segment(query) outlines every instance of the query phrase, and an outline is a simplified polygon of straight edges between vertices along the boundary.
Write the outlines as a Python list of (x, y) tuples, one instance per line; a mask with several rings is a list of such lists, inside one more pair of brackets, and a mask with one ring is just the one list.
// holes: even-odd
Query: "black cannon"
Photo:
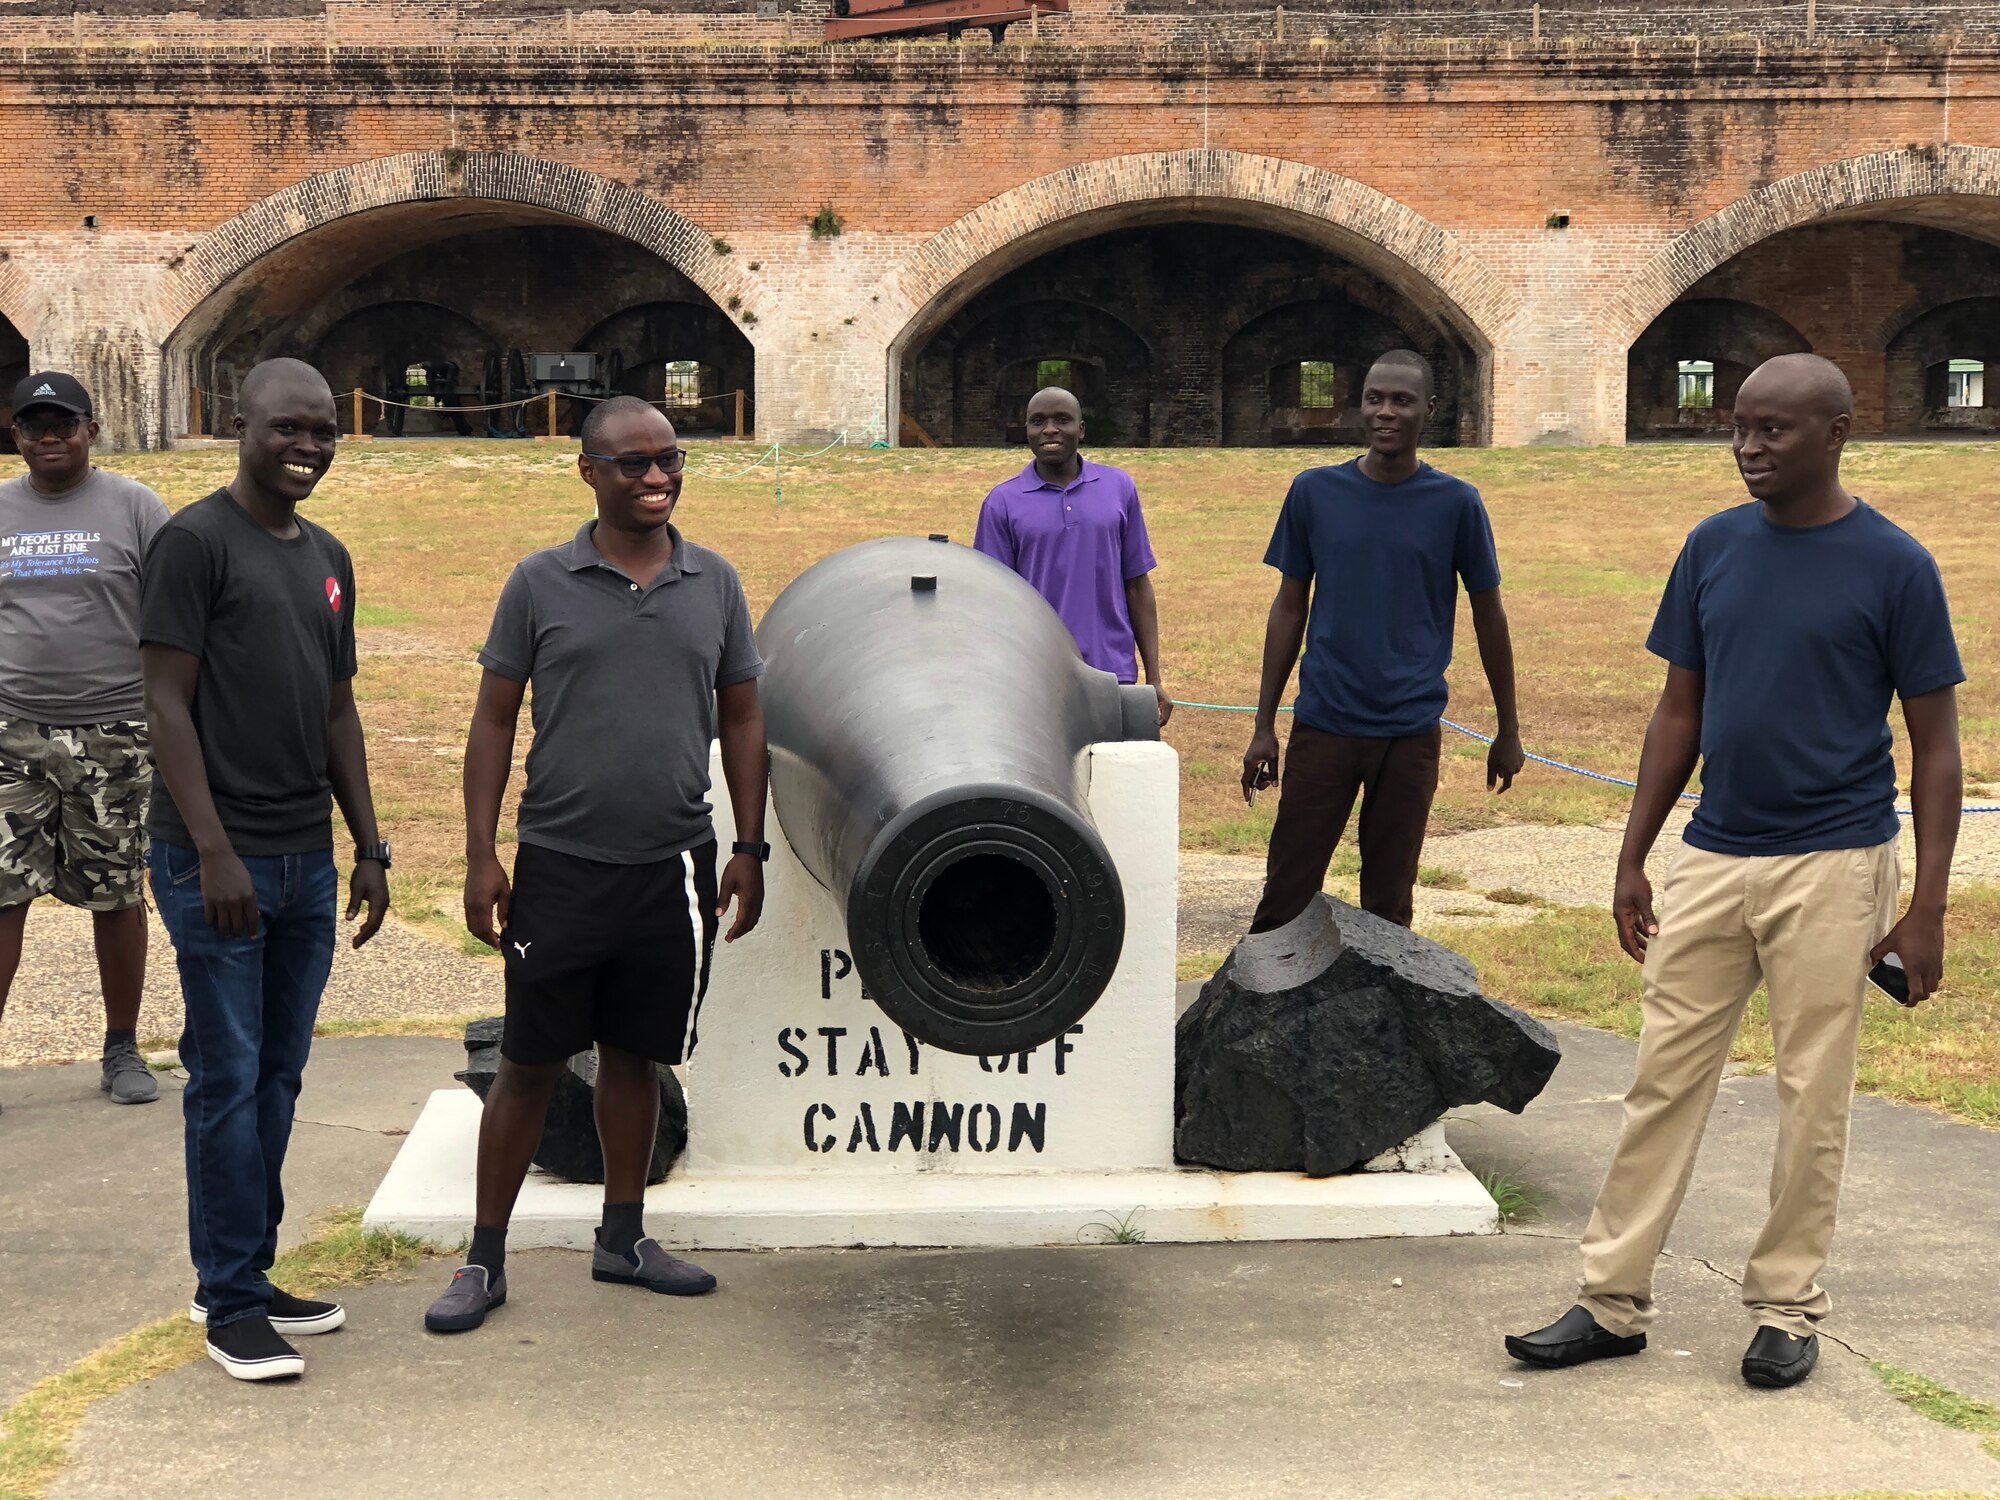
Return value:
[(1026, 1050), (1060, 1035), (1091, 1007), (1108, 983), (1122, 948), (1125, 909), (1119, 876), (1085, 809), (1085, 748), (1096, 742), (1158, 738), (1155, 694), (1084, 665), (1062, 620), (1022, 579), (980, 553), (936, 538), (890, 538), (849, 547), (807, 570), (775, 600), (758, 629), (774, 801), (781, 830), (809, 872), (844, 905), (850, 950), (868, 993), (892, 1020), (915, 1037), (956, 1053), (988, 1055)]

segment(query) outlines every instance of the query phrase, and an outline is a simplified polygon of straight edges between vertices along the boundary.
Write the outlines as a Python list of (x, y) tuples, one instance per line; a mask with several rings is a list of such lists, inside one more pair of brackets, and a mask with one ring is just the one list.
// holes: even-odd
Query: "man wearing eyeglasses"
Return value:
[[(671, 523), (683, 483), (685, 456), (665, 415), (637, 397), (617, 397), (596, 406), (583, 425), (579, 473), (595, 494), (595, 515), (566, 543), (528, 556), (507, 581), (479, 659), (484, 670), (467, 745), (464, 774), (468, 868), (463, 902), (468, 930), (502, 952), (506, 968), (506, 1009), (499, 1071), (485, 1101), (478, 1150), (475, 1221), (468, 1258), (424, 1316), (433, 1332), (469, 1331), (506, 1300), (505, 1238), (514, 1203), (541, 1136), (548, 1102), (569, 1058), (596, 1046), (595, 1116), (604, 1162), (605, 1204), (592, 1256), (592, 1279), (676, 1296), (709, 1292), (716, 1278), (668, 1252), (644, 1231), (642, 1202), (657, 1133), (658, 1065), (679, 1063), (692, 1051), (716, 928), (733, 899), (738, 911), (727, 942), (753, 930), (762, 907), (767, 754), (756, 680), (763, 671), (738, 575), (720, 555), (687, 541)], [(532, 682), (534, 741), (527, 759), (512, 882), (496, 854), (496, 832), (523, 696)], [(709, 743), (717, 735), (739, 838), (718, 880), (708, 792)]]
[(147, 948), (144, 902), (145, 820), (152, 779), (141, 677), (138, 627), (143, 560), (170, 512), (153, 489), (91, 464), (91, 448), (99, 432), (87, 390), (69, 374), (46, 372), (28, 375), (13, 391), (13, 433), (27, 471), (0, 484), (0, 1013), (20, 961), (29, 904), (44, 894), (90, 912), (106, 1021), (100, 1088), (116, 1103), (152, 1102), (159, 1087), (135, 1044)]

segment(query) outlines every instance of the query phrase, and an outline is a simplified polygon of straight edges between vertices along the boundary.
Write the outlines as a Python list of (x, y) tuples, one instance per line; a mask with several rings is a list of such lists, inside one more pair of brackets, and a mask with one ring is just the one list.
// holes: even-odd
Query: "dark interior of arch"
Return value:
[[(1052, 251), (996, 279), (904, 357), (900, 372), (904, 443), (931, 440), (943, 446), (1006, 446), (1022, 441), (1023, 408), (1047, 362), (1067, 362), (1079, 384), (1090, 442), (1108, 446), (1250, 446), (1357, 443), (1360, 439), (1359, 379), (1376, 356), (1397, 346), (1416, 349), (1430, 362), (1439, 400), (1424, 439), (1434, 446), (1478, 439), (1474, 354), (1448, 326), (1377, 276), (1349, 260), (1281, 234), (1232, 226), (1191, 223), (1113, 231)], [(1333, 366), (1341, 401), (1334, 407), (1298, 405), (1298, 368), (1305, 362)]]
[[(2000, 377), (2000, 209), (1991, 204), (1927, 201), (1900, 209), (1906, 217), (1845, 218), (1792, 229), (1753, 245), (1695, 284), (1636, 340), (1628, 353), (1628, 439), (1713, 435), (1728, 431), (1735, 388), (1757, 363), (1776, 354), (1808, 349), (1840, 364), (1854, 388), (1856, 436), (1995, 430), (2000, 409), (1946, 409), (1943, 384), (1949, 359), (1993, 361)], [(1678, 361), (1701, 358), (1715, 363), (1716, 406), (1708, 411), (1677, 408)]]
[[(406, 208), (388, 225), (388, 252), (362, 253), (345, 227), (327, 235), (324, 255), (313, 256), (314, 235), (252, 266), (214, 299), (221, 303), (189, 350), (194, 380), (205, 392), (202, 426), (211, 433), (229, 421), (231, 399), (246, 371), (262, 359), (299, 357), (321, 369), (340, 399), (343, 432), (352, 427), (350, 390), (392, 394), (414, 365), (426, 367), (426, 388), (454, 383), (458, 400), (471, 405), (492, 382), (496, 359), (537, 354), (594, 353), (605, 388), (661, 400), (673, 372), (697, 371), (700, 395), (672, 411), (678, 430), (693, 434), (734, 432), (737, 390), (743, 390), (745, 427), (754, 422), (754, 356), (749, 340), (691, 281), (647, 250), (618, 236), (569, 224), (535, 223), (485, 227), (491, 216), (466, 216), (473, 228), (451, 235), (449, 205), (428, 205), (430, 218), (416, 221)], [(489, 431), (488, 417), (455, 415), (447, 409), (405, 413), (402, 435)], [(373, 401), (363, 409), (375, 434), (388, 436), (394, 420)], [(583, 417), (584, 402), (559, 405), (558, 421), (572, 432)], [(537, 432), (545, 419), (537, 407), (530, 424)]]
[(0, 452), (11, 453), (17, 451), (10, 428), (12, 416), (10, 403), (13, 387), (30, 372), (30, 352), (28, 342), (10, 322), (0, 317)]

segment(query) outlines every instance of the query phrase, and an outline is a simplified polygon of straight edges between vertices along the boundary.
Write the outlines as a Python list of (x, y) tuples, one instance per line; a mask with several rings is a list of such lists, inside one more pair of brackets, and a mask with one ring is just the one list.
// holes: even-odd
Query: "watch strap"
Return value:
[(734, 842), (731, 847), (732, 854), (749, 854), (754, 856), (761, 862), (768, 862), (771, 854), (771, 845), (767, 842), (749, 842), (740, 840)]

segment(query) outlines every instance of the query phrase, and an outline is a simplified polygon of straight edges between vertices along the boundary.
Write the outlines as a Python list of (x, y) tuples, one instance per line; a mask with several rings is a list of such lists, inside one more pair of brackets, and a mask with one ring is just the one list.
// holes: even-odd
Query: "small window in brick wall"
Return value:
[(424, 363), (414, 363), (406, 367), (404, 374), (404, 383), (408, 393), (407, 404), (414, 408), (430, 408), (436, 405), (435, 399), (429, 392), (429, 369)]
[(663, 370), (663, 401), (669, 405), (690, 406), (699, 403), (707, 393), (704, 389), (703, 368), (697, 360), (673, 360), (665, 363)]
[(1678, 362), (1678, 389), (1677, 406), (1682, 409), (1712, 409), (1715, 405), (1715, 366), (1711, 360), (1683, 360)]
[(1298, 407), (1308, 410), (1333, 410), (1339, 406), (1338, 380), (1334, 365), (1329, 361), (1302, 361), (1298, 367)]
[(1946, 377), (1946, 406), (1953, 408), (1980, 408), (1986, 405), (1984, 386), (1985, 365), (1983, 361), (1974, 359), (1952, 359), (1948, 361)]
[(1037, 391), (1054, 387), (1077, 393), (1077, 378), (1075, 361), (1067, 359), (1045, 359), (1038, 362), (1036, 379)]

